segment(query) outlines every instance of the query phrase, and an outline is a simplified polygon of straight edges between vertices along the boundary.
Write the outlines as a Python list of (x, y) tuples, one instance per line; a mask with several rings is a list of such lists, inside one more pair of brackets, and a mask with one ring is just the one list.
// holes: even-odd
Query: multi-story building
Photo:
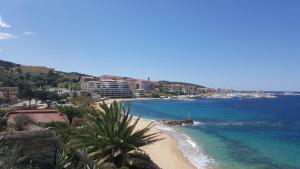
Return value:
[(133, 96), (133, 92), (131, 88), (130, 89), (129, 84), (127, 81), (119, 80), (101, 80), (93, 79), (95, 80), (89, 79), (82, 79), (80, 82), (81, 89), (85, 91), (88, 91), (97, 93), (102, 97), (121, 98), (130, 98)]
[(143, 89), (147, 91), (150, 90), (151, 86), (151, 82), (150, 81), (142, 80), (138, 80), (134, 83), (136, 83), (136, 88), (134, 89)]
[(149, 80), (141, 80), (128, 77), (115, 76), (105, 75), (104, 75), (100, 77), (100, 80), (120, 80), (128, 82), (130, 87), (132, 90), (139, 89), (143, 89), (147, 91), (151, 90), (152, 81), (151, 83), (150, 78), (147, 79)]
[(103, 81), (98, 81), (101, 82), (97, 84), (97, 88), (99, 88), (99, 89), (98, 93), (103, 97), (123, 98), (131, 98), (133, 95), (132, 89), (129, 86), (128, 82), (119, 80), (107, 80)]
[(146, 93), (144, 89), (135, 89), (134, 92), (134, 97), (145, 97), (146, 95)]
[(16, 102), (17, 101), (17, 97), (19, 90), (19, 88), (17, 87), (5, 87), (1, 81), (0, 84), (0, 93), (2, 93), (2, 97), (6, 100), (8, 100), (12, 102)]

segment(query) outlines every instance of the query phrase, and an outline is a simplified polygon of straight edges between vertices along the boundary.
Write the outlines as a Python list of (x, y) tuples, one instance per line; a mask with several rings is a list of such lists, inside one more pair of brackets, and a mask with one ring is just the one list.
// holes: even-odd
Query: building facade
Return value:
[(130, 98), (133, 96), (133, 92), (131, 88), (129, 87), (129, 83), (125, 81), (121, 80), (93, 80), (89, 79), (89, 80), (82, 79), (80, 82), (81, 89), (85, 91), (94, 92), (98, 94), (102, 97), (121, 98)]
[(3, 84), (4, 83), (0, 82), (0, 91), (1, 95), (4, 99), (12, 102), (16, 102), (17, 101), (17, 97), (19, 90), (19, 88), (17, 87), (7, 87), (3, 86)]
[(135, 89), (134, 92), (134, 97), (146, 97), (146, 93), (144, 89)]

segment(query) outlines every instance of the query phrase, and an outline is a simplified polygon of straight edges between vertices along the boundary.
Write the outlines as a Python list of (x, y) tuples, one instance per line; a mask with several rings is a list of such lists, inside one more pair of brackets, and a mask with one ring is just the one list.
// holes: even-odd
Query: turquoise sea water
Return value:
[[(300, 169), (300, 96), (279, 96), (275, 99), (201, 99), (194, 101), (164, 100), (132, 101), (131, 104), (133, 113), (144, 118), (157, 120), (164, 119), (174, 120), (187, 119), (189, 112), (196, 125), (190, 126), (176, 127), (170, 128), (180, 134), (177, 136), (172, 135), (179, 138), (176, 140), (185, 139), (187, 140), (180, 142), (178, 146), (183, 150), (185, 155), (199, 168), (205, 168), (206, 165), (201, 165), (201, 163), (215, 163), (219, 168), (230, 169)], [(199, 148), (203, 153), (195, 153), (192, 151), (199, 151)], [(171, 132), (169, 128), (165, 132)], [(180, 136), (181, 132), (185, 136)], [(208, 158), (203, 160), (204, 156)], [(189, 147), (187, 143), (191, 143)], [(197, 143), (198, 146), (193, 145)]]

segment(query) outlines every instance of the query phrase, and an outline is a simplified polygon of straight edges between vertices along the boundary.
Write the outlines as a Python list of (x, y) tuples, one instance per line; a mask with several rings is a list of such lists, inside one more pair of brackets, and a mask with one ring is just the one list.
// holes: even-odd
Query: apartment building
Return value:
[(102, 97), (121, 98), (130, 98), (133, 96), (133, 92), (131, 88), (130, 89), (129, 84), (127, 81), (119, 80), (99, 80), (95, 79), (93, 80), (89, 78), (84, 78), (86, 79), (81, 79), (80, 84), (82, 90), (87, 91), (94, 92), (98, 94)]
[(135, 89), (134, 92), (134, 97), (145, 97), (146, 95), (146, 93), (144, 89)]

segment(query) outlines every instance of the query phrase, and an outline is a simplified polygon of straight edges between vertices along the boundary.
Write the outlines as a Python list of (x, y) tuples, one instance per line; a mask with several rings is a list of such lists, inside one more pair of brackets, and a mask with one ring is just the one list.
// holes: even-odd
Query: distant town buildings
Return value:
[(49, 88), (49, 91), (53, 92), (59, 95), (68, 94), (70, 93), (70, 90), (65, 88)]
[(81, 89), (85, 91), (96, 92), (102, 97), (111, 97), (115, 98), (128, 97), (152, 97), (152, 93), (164, 94), (169, 95), (167, 94), (176, 95), (205, 95), (210, 94), (212, 90), (207, 88), (203, 86), (187, 83), (176, 82), (160, 81), (150, 81), (150, 77), (148, 80), (142, 80), (126, 77), (114, 76), (104, 75), (99, 78), (87, 77), (81, 77), (80, 83)]
[(0, 93), (2, 94), (0, 94), (4, 99), (5, 100), (12, 102), (16, 102), (17, 101), (17, 97), (19, 90), (19, 88), (17, 87), (10, 87), (4, 86), (4, 85), (1, 81), (0, 84)]

